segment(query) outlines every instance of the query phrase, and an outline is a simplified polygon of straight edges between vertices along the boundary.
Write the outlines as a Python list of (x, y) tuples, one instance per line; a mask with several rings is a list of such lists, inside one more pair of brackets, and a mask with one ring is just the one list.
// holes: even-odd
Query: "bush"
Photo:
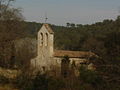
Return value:
[[(95, 88), (99, 88), (99, 89), (104, 87), (105, 83), (101, 77), (94, 71), (89, 70), (87, 69), (83, 66), (81, 66), (80, 69), (80, 77), (79, 77), (82, 83), (85, 84), (91, 85), (91, 86)], [(102, 86), (102, 87), (101, 88), (101, 86)]]
[(63, 88), (65, 84), (64, 83), (62, 80), (55, 77), (50, 77), (45, 74), (41, 74), (39, 72), (33, 81), (34, 90), (61, 90), (61, 88)]
[(19, 75), (16, 79), (14, 83), (16, 84), (16, 86), (22, 90), (34, 90), (33, 87), (33, 81), (30, 75), (25, 73), (23, 73)]
[(16, 80), (15, 84), (18, 85), (16, 86), (22, 90), (61, 90), (61, 88), (63, 88), (65, 84), (64, 83), (61, 79), (58, 79), (54, 77), (50, 77), (45, 74), (37, 73), (37, 74), (34, 78), (33, 76), (28, 74), (27, 72), (27, 74), (23, 73), (17, 77)]
[(57, 78), (54, 77), (50, 78), (48, 80), (48, 86), (49, 90), (62, 90), (62, 88), (65, 88), (65, 80), (64, 82), (61, 78)]
[(9, 79), (1, 75), (0, 76), (0, 83), (3, 84), (9, 83)]
[(48, 80), (46, 76), (47, 75), (41, 75), (39, 72), (33, 81), (33, 86), (34, 90), (48, 90)]

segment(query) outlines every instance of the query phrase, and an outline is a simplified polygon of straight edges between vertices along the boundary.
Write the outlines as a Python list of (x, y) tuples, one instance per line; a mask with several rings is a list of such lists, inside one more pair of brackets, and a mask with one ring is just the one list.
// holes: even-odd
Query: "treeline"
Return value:
[[(119, 33), (120, 31), (120, 26), (119, 28), (120, 22), (120, 17), (118, 16), (116, 20), (107, 20), (109, 19), (102, 21), (104, 22), (98, 22), (94, 24), (90, 25), (74, 24), (73, 26), (73, 23), (72, 23), (68, 25), (68, 23), (66, 23), (66, 26), (59, 26), (51, 25), (53, 30), (54, 30), (55, 34), (55, 48), (70, 50), (89, 50), (85, 48), (84, 47), (84, 43), (85, 45), (86, 41), (89, 41), (89, 39), (93, 38), (99, 41), (100, 41), (104, 42), (106, 37), (110, 35), (108, 34), (115, 33)], [(34, 22), (24, 22), (26, 26), (25, 32), (26, 31), (28, 32), (30, 36), (35, 37), (37, 36), (37, 33), (40, 29), (42, 25), (42, 24)]]

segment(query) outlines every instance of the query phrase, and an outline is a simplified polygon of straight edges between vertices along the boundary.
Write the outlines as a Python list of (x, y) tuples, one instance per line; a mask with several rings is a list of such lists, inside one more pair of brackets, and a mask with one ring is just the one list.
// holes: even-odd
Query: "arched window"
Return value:
[(48, 33), (46, 33), (45, 36), (45, 46), (48, 46)]
[(43, 33), (40, 33), (40, 46), (43, 46)]

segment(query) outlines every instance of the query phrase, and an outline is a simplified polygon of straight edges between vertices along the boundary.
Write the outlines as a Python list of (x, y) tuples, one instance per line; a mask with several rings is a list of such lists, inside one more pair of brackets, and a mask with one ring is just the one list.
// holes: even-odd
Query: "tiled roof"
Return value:
[(53, 34), (54, 33), (52, 29), (49, 24), (43, 24), (50, 34)]
[(95, 57), (97, 56), (95, 54), (91, 52), (79, 51), (69, 51), (59, 50), (55, 50), (54, 52), (54, 56), (57, 57), (62, 57), (66, 56), (74, 58), (84, 58), (87, 57), (85, 58), (90, 57), (96, 56)]

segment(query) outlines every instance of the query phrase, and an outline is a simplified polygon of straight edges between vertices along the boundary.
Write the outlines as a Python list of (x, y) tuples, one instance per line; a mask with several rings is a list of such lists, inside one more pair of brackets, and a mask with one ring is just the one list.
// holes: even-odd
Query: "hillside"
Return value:
[[(98, 22), (94, 24), (90, 25), (83, 25), (79, 24), (75, 26), (76, 25), (66, 26), (58, 26), (52, 25), (52, 27), (55, 33), (55, 48), (58, 49), (72, 50), (76, 50), (91, 51), (97, 54), (100, 58), (96, 59), (98, 60), (91, 61), (96, 65), (96, 69), (99, 74), (105, 81), (108, 86), (106, 87), (111, 87), (111, 90), (116, 88), (120, 88), (119, 86), (120, 82), (120, 37), (119, 39), (120, 33), (120, 16), (118, 16), (116, 20), (105, 20), (102, 22)], [(41, 26), (41, 24), (29, 23), (30, 27), (34, 27), (34, 28), (29, 30), (29, 34), (35, 38), (37, 33), (37, 32)], [(27, 25), (27, 22), (26, 23)], [(37, 25), (39, 26), (36, 26)], [(105, 83), (104, 84), (105, 86)]]
[[(101, 88), (105, 90), (110, 90), (120, 89), (119, 85), (120, 83), (120, 37), (119, 39), (120, 33), (120, 16), (118, 16), (116, 20), (105, 20), (102, 22), (98, 22), (94, 24), (88, 25), (76, 24), (78, 25), (73, 24), (69, 24), (69, 26), (67, 22), (67, 26), (61, 26), (51, 25), (55, 33), (55, 49), (71, 50), (76, 51), (80, 50), (83, 51), (89, 51), (93, 52), (99, 56), (99, 58), (91, 60), (91, 61), (96, 67), (96, 72), (83, 71), (83, 79), (79, 81), (84, 85), (84, 87), (90, 88), (86, 85), (88, 85), (92, 88), (95, 88), (95, 84), (98, 89)], [(0, 66), (6, 68), (19, 68), (26, 71), (30, 63), (31, 58), (33, 58), (36, 56), (37, 46), (37, 33), (41, 27), (42, 25), (41, 23), (31, 22), (27, 22), (23, 21), (21, 22), (17, 22), (18, 24), (17, 26), (8, 32), (1, 32), (0, 34), (2, 35), (0, 38), (1, 41), (0, 46)], [(3, 39), (4, 36), (8, 36), (7, 38)], [(19, 25), (20, 23), (20, 27), (21, 28), (17, 29)], [(101, 87), (96, 85), (99, 85), (100, 82)], [(8, 24), (12, 23), (11, 22), (10, 20)], [(28, 80), (27, 84), (30, 81)], [(73, 86), (76, 87), (76, 85)]]
[[(83, 48), (85, 42), (91, 38), (93, 38), (99, 41), (100, 41), (104, 42), (106, 37), (110, 35), (108, 34), (115, 33), (119, 33), (120, 31), (120, 26), (119, 28), (120, 22), (120, 17), (118, 16), (116, 20), (112, 21), (114, 20), (105, 20), (102, 22), (98, 22), (94, 24), (88, 25), (77, 24), (76, 26), (70, 25), (72, 26), (59, 26), (51, 25), (55, 33), (55, 47), (60, 49), (75, 50), (85, 50), (85, 48)], [(42, 25), (42, 24), (34, 22), (25, 22), (27, 34), (28, 32), (30, 36), (36, 38), (37, 34), (37, 33), (41, 27)]]

